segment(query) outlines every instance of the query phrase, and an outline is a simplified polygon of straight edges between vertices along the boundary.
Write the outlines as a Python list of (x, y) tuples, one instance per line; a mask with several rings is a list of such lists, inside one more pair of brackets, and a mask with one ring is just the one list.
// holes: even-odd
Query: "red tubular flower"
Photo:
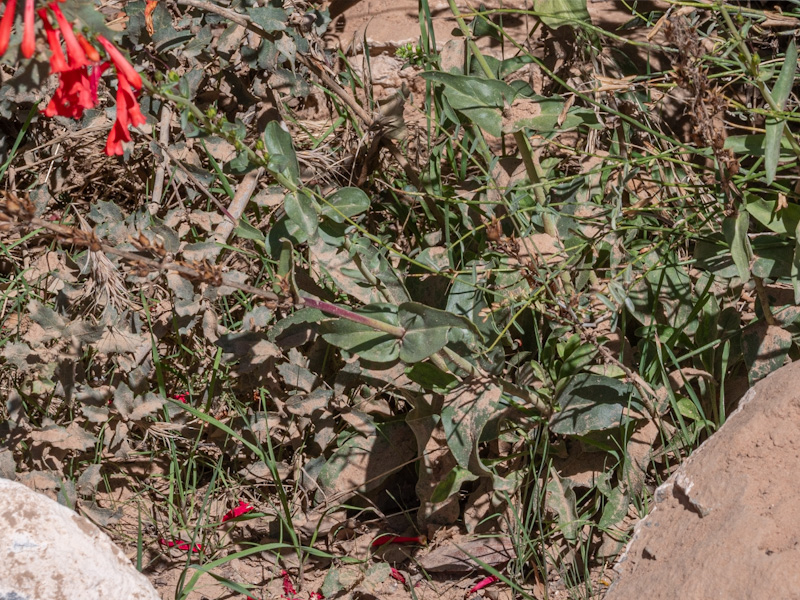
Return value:
[(70, 68), (76, 69), (89, 65), (86, 55), (73, 30), (73, 26), (66, 18), (63, 14), (59, 6), (55, 3), (51, 3), (47, 6), (53, 11), (66, 44)]
[(25, 58), (30, 58), (33, 54), (35, 50), (35, 30), (34, 21), (35, 11), (34, 0), (26, 0), (24, 12), (24, 28), (23, 39), (21, 45), (21, 52)]
[(112, 156), (116, 155), (121, 156), (124, 154), (123, 141), (130, 141), (130, 135), (127, 129), (120, 124), (119, 121), (115, 121), (109, 134), (105, 150), (106, 155)]
[(116, 114), (116, 120), (109, 134), (105, 152), (109, 155), (120, 155), (124, 153), (122, 142), (132, 140), (127, 127), (141, 125), (146, 121), (141, 112), (130, 84), (121, 70), (118, 74), (118, 82)]
[(0, 56), (2, 56), (6, 51), (8, 47), (12, 28), (14, 21), (16, 9), (16, 0), (6, 0), (5, 10), (0, 21)]
[(86, 67), (78, 69), (71, 69), (61, 72), (59, 85), (53, 97), (43, 113), (50, 117), (57, 115), (77, 119), (82, 117), (84, 109), (94, 108), (94, 96), (89, 76)]
[(60, 43), (59, 32), (53, 28), (49, 20), (46, 9), (40, 9), (37, 12), (41, 19), (44, 27), (51, 52), (50, 62), (52, 73), (60, 73), (69, 69), (63, 52)]
[(140, 90), (142, 86), (141, 76), (139, 74), (116, 47), (116, 46), (101, 35), (97, 35), (97, 40), (102, 45), (118, 72), (124, 76), (136, 90)]
[(92, 62), (97, 62), (100, 60), (100, 56), (98, 52), (91, 44), (82, 34), (78, 33), (77, 38), (79, 43), (83, 49), (88, 59)]
[(91, 70), (89, 75), (90, 85), (90, 89), (92, 93), (92, 99), (94, 104), (97, 105), (97, 91), (100, 78), (105, 70), (111, 65), (107, 62), (102, 63), (102, 64), (94, 66)]

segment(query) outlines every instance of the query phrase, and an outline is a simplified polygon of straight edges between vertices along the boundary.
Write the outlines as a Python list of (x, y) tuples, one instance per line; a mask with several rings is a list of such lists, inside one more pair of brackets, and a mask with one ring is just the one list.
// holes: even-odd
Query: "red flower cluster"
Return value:
[[(97, 103), (97, 87), (101, 74), (113, 64), (118, 77), (116, 121), (109, 134), (105, 151), (109, 155), (123, 155), (123, 143), (132, 139), (128, 128), (146, 123), (136, 99), (136, 92), (143, 86), (141, 77), (113, 43), (98, 34), (97, 40), (111, 60), (101, 63), (99, 51), (82, 35), (74, 31), (73, 24), (68, 21), (58, 5), (59, 0), (49, 3), (46, 8), (35, 11), (34, 0), (25, 0), (23, 20), (23, 40), (20, 48), (24, 57), (30, 58), (35, 50), (35, 35), (34, 12), (38, 13), (43, 25), (51, 53), (50, 59), (51, 71), (60, 76), (59, 86), (44, 112), (47, 117), (60, 116), (78, 119), (82, 117), (84, 110), (95, 107)], [(5, 11), (0, 22), (0, 56), (7, 50), (16, 12), (16, 0), (6, 0)], [(52, 25), (49, 16), (50, 11), (55, 18), (56, 28)], [(61, 41), (62, 36), (66, 47), (66, 57), (62, 49)]]

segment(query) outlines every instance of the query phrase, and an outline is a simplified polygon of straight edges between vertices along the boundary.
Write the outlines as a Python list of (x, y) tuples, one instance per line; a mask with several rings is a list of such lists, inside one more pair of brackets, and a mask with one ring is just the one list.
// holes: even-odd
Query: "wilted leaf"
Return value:
[(497, 537), (449, 541), (442, 543), (415, 561), (424, 571), (432, 573), (462, 573), (473, 572), (487, 564), (498, 569), (517, 557), (512, 541), (507, 537)]
[(95, 348), (99, 353), (108, 355), (129, 353), (134, 354), (138, 350), (144, 346), (150, 346), (151, 341), (149, 336), (132, 333), (128, 330), (121, 328), (117, 328), (112, 325), (106, 327), (101, 337), (96, 344)]
[(43, 443), (58, 449), (65, 450), (85, 451), (95, 446), (96, 438), (81, 427), (77, 422), (73, 422), (66, 428), (56, 425), (51, 425), (39, 430), (32, 431), (29, 438), (34, 442), (39, 443)]
[(253, 367), (263, 363), (271, 358), (276, 358), (282, 355), (280, 349), (274, 344), (268, 340), (266, 334), (258, 332), (245, 332), (241, 333), (231, 333), (220, 336), (216, 343), (223, 351), (227, 355), (226, 360), (239, 360), (244, 364), (248, 364)]
[(133, 391), (124, 383), (120, 383), (117, 387), (114, 396), (113, 405), (117, 409), (124, 420), (139, 421), (147, 417), (152, 415), (162, 407), (166, 401), (164, 398), (156, 394), (149, 392), (143, 397), (135, 395)]
[(764, 321), (760, 321), (745, 328), (742, 333), (742, 345), (745, 363), (748, 371), (748, 378), (751, 385), (781, 367), (785, 362), (793, 343), (791, 333), (776, 325), (769, 325)]
[(96, 489), (102, 478), (101, 470), (103, 465), (97, 464), (90, 464), (77, 480), (77, 489), (80, 494), (88, 496), (92, 494)]
[(2, 448), (0, 451), (0, 478), (8, 479), (12, 481), (16, 479), (16, 465), (12, 451), (8, 449)]
[(514, 410), (501, 402), (502, 390), (488, 381), (472, 380), (468, 385), (457, 387), (445, 397), (445, 404), (441, 413), (441, 417), (448, 445), (459, 466), (478, 476), (490, 476), (493, 474), (483, 465), (478, 453), (478, 445), (488, 421), (508, 417)]
[(573, 542), (577, 540), (580, 524), (577, 517), (576, 498), (574, 490), (565, 484), (552, 466), (551, 468), (550, 478), (546, 486), (545, 503), (547, 509), (558, 515), (558, 527), (564, 536), (568, 541)]
[(107, 508), (103, 508), (92, 502), (93, 503), (81, 503), (80, 508), (80, 512), (99, 527), (107, 527), (120, 521), (123, 516), (123, 511), (121, 506), (114, 510)]
[(311, 392), (318, 378), (318, 376), (302, 366), (290, 363), (282, 363), (276, 367), (288, 387), (300, 389), (306, 392)]

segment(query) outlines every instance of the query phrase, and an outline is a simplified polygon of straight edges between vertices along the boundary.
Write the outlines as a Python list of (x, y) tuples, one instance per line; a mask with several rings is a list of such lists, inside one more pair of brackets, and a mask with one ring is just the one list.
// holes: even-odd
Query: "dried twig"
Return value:
[[(152, 204), (160, 208), (168, 162), (165, 157), (158, 166), (154, 179), (152, 198)], [(171, 120), (172, 116), (171, 108), (165, 102), (162, 106), (159, 127), (159, 145), (163, 147), (168, 146)]]

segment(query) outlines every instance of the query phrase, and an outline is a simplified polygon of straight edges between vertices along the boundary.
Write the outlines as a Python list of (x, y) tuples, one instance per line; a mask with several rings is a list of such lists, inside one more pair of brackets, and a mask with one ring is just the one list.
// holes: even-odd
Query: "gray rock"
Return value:
[(615, 568), (619, 574), (604, 600), (677, 600), (696, 599), (753, 600), (800, 599), (800, 520), (797, 516), (800, 498), (797, 487), (800, 471), (800, 361), (778, 370), (749, 390), (722, 428), (692, 454), (655, 493), (655, 506), (648, 516), (637, 524), (633, 538)]
[(96, 526), (71, 510), (20, 484), (0, 478), (0, 600), (159, 600), (159, 596), (145, 577), (136, 570), (121, 550)]

